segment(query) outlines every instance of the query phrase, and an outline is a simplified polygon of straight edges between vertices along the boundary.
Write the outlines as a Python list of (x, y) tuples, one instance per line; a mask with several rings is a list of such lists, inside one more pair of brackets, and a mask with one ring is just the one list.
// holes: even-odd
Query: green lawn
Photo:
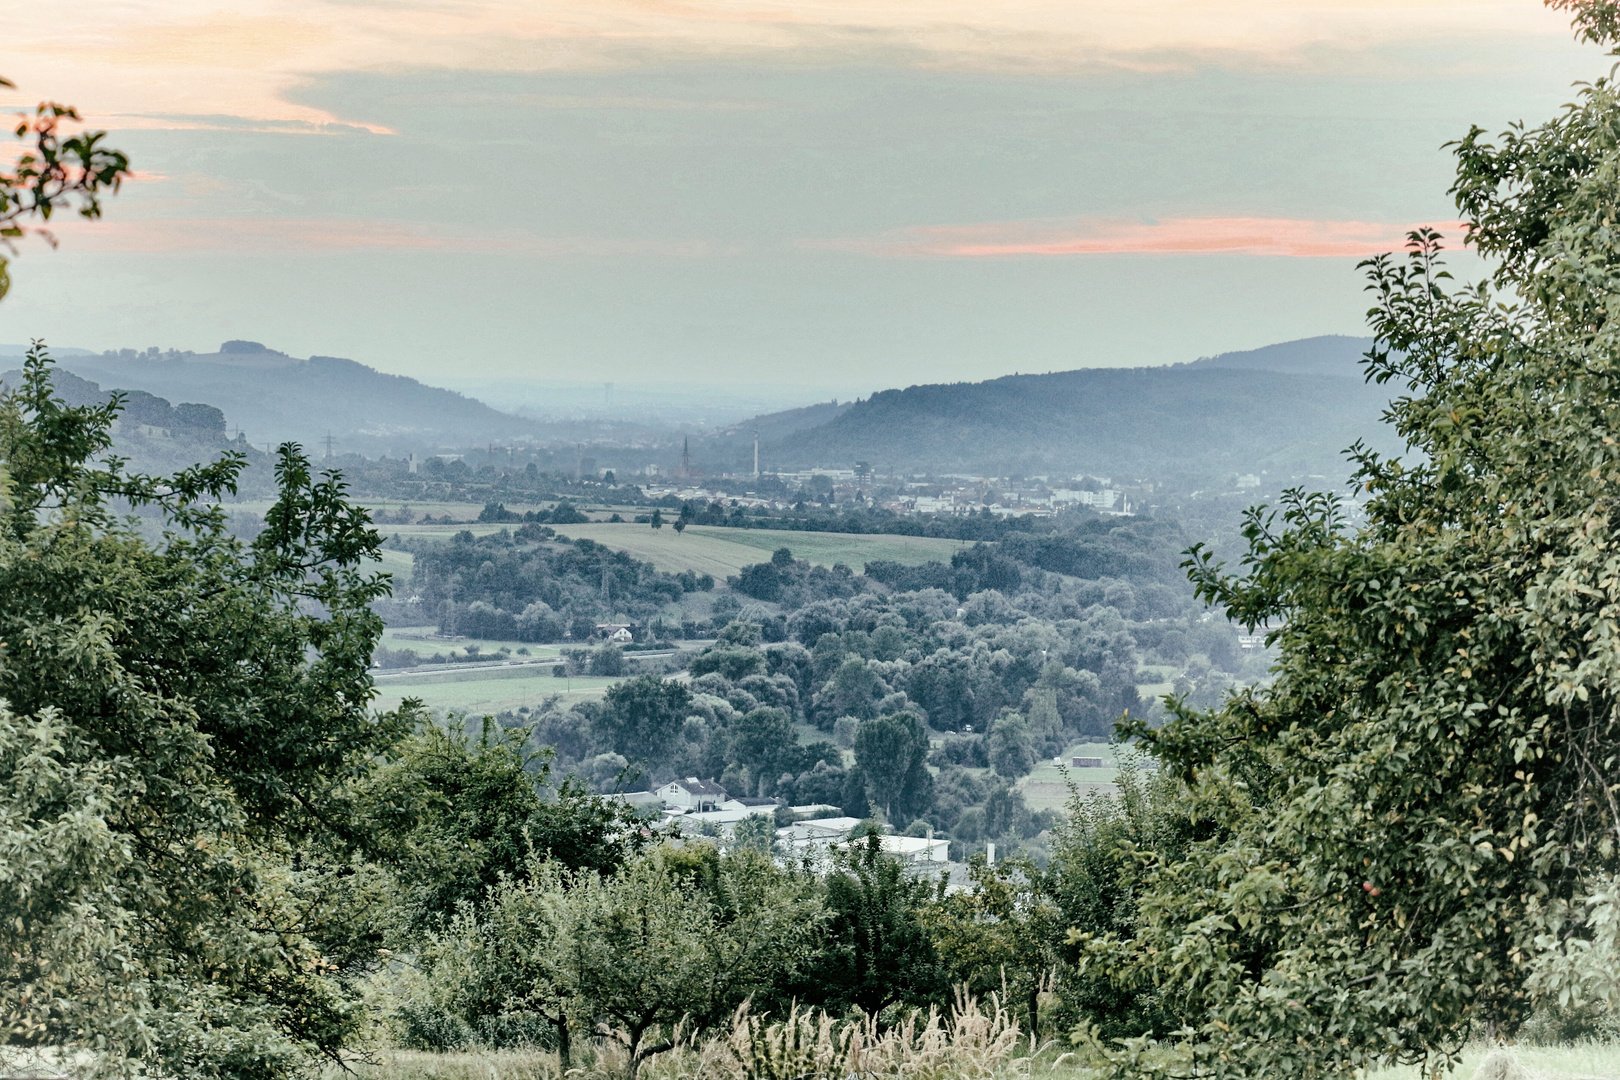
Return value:
[(645, 524), (599, 524), (554, 526), (559, 533), (575, 538), (586, 538), (629, 553), (667, 572), (686, 570), (714, 575), (718, 580), (737, 573), (745, 566), (767, 560), (775, 549), (787, 546), (797, 558), (828, 567), (841, 562), (857, 573), (863, 573), (867, 560), (890, 560), (914, 566), (932, 560), (948, 561), (952, 554), (964, 546), (963, 542), (945, 539), (898, 536), (741, 529), (713, 526), (691, 526), (682, 535), (667, 527), (656, 531)]

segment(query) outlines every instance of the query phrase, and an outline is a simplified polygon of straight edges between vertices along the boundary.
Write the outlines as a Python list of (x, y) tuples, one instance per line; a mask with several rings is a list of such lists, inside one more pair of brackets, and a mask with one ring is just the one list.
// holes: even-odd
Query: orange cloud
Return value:
[(255, 256), (323, 252), (398, 250), (432, 250), (514, 254), (536, 257), (599, 257), (640, 256), (690, 258), (722, 257), (741, 253), (739, 247), (700, 241), (627, 239), (607, 237), (541, 237), (509, 231), (452, 230), (396, 221), (267, 218), (161, 219), (136, 220), (67, 221), (53, 228), (69, 250), (156, 254), (203, 252), (236, 252)]
[(1104, 218), (995, 222), (971, 225), (915, 227), (866, 238), (805, 242), (803, 246), (846, 251), (880, 257), (991, 258), (1106, 254), (1237, 255), (1299, 257), (1360, 257), (1403, 248), (1408, 231), (1425, 226), (1460, 237), (1461, 226), (1454, 222), (1402, 224), (1247, 217), (1184, 217), (1151, 221)]

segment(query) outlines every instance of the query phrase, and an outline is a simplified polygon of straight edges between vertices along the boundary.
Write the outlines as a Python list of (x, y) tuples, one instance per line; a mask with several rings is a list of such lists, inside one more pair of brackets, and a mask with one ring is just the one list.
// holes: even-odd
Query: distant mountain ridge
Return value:
[(1343, 475), (1343, 449), (1360, 439), (1384, 451), (1399, 451), (1399, 440), (1378, 422), (1389, 393), (1363, 381), (1357, 360), (1370, 341), (1345, 337), (1319, 337), (1159, 368), (1095, 368), (1037, 375), (1015, 375), (978, 383), (930, 384), (880, 392), (846, 409), (824, 424), (784, 435), (765, 446), (766, 467), (786, 471), (816, 466), (845, 468), (864, 460), (880, 471), (1022, 475), (1087, 471), (1110, 476), (1226, 475), (1264, 470), (1290, 475)]
[(452, 391), (429, 386), (409, 377), (387, 374), (352, 360), (318, 355), (302, 360), (253, 342), (235, 341), (213, 354), (97, 356), (65, 355), (58, 361), (62, 368), (106, 387), (142, 391), (167, 399), (207, 402), (223, 411), (229, 424), (245, 433), (257, 446), (291, 439), (313, 447), (330, 433), (341, 451), (400, 454), (426, 446), (463, 446), (530, 435), (533, 424)]
[(1288, 374), (1321, 375), (1361, 378), (1361, 361), (1373, 342), (1373, 338), (1327, 335), (1281, 343), (1250, 350), (1233, 352), (1202, 358), (1183, 366), (1275, 371)]
[[(707, 472), (750, 471), (756, 430), (765, 471), (850, 467), (863, 460), (879, 470), (1000, 476), (1079, 473), (1149, 479), (1177, 476), (1200, 483), (1263, 470), (1274, 476), (1344, 476), (1343, 449), (1361, 439), (1384, 452), (1400, 451), (1399, 441), (1379, 421), (1389, 391), (1366, 383), (1359, 363), (1370, 339), (1325, 335), (1157, 368), (1097, 368), (887, 390), (854, 402), (822, 402), (757, 417), (691, 441), (695, 464)], [(231, 340), (211, 355), (138, 353), (88, 355), (82, 350), (62, 350), (61, 369), (97, 384), (165, 399), (152, 415), (167, 418), (168, 401), (205, 403), (223, 412), (229, 439), (240, 429), (259, 448), (292, 438), (315, 450), (330, 432), (337, 451), (390, 456), (531, 440), (570, 447), (606, 435), (581, 428), (559, 442), (557, 426), (513, 416), (466, 396), (336, 357), (296, 358), (253, 342)], [(651, 446), (641, 432), (637, 444), (658, 458), (679, 453), (680, 440)], [(179, 422), (142, 421), (169, 430)]]

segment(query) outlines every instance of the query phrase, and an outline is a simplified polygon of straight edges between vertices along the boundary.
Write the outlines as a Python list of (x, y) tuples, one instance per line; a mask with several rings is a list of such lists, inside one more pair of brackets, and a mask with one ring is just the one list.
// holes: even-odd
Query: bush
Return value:
[(591, 676), (618, 677), (626, 674), (628, 667), (623, 649), (611, 644), (599, 649), (592, 653), (589, 661), (588, 672)]

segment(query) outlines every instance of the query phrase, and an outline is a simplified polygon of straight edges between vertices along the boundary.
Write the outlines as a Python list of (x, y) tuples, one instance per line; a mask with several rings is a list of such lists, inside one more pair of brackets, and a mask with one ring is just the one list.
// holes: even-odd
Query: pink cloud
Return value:
[(1182, 217), (1146, 222), (1132, 219), (1100, 218), (993, 222), (971, 225), (919, 226), (870, 237), (806, 242), (804, 246), (848, 251), (880, 257), (929, 257), (972, 258), (1106, 254), (1230, 254), (1291, 257), (1359, 257), (1403, 248), (1408, 231), (1427, 225), (1447, 234), (1460, 235), (1457, 222), (1396, 224), (1374, 222), (1245, 217)]
[(55, 229), (67, 249), (156, 254), (225, 250), (249, 255), (374, 250), (431, 250), (504, 253), (542, 257), (593, 256), (714, 257), (738, 254), (738, 247), (701, 241), (628, 239), (608, 237), (542, 237), (509, 231), (451, 230), (402, 222), (343, 219), (214, 218), (141, 219), (137, 220), (70, 221)]

